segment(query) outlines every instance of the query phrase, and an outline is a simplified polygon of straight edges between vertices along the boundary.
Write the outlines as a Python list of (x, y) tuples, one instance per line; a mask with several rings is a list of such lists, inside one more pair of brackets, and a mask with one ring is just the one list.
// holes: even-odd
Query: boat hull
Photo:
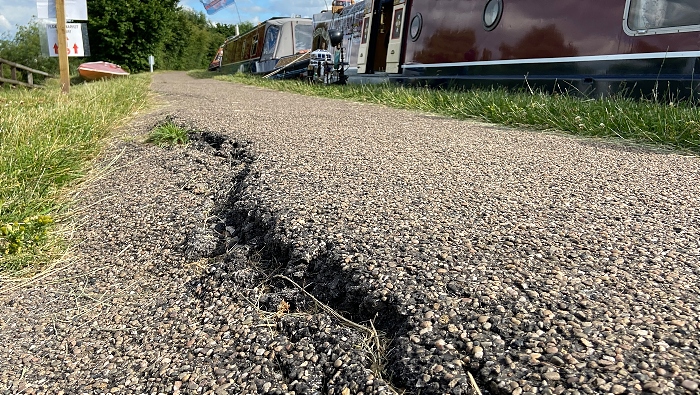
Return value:
[[(536, 87), (547, 90), (581, 93), (586, 96), (604, 96), (617, 93), (643, 95), (663, 93), (677, 97), (695, 96), (699, 93), (700, 71), (700, 49), (698, 38), (700, 31), (700, 9), (694, 7), (688, 12), (670, 11), (647, 15), (643, 3), (626, 0), (562, 0), (555, 3), (539, 0), (392, 0), (364, 0), (344, 9), (338, 14), (322, 13), (314, 15), (314, 50), (328, 47), (328, 29), (341, 30), (346, 35), (342, 45), (350, 70), (356, 69), (357, 76), (348, 81), (384, 80), (425, 85), (473, 87), (504, 86), (529, 89)], [(488, 13), (487, 3), (495, 6), (496, 13)], [(681, 0), (668, 0), (668, 4), (681, 5)]]
[(78, 68), (78, 71), (82, 78), (89, 81), (126, 76), (130, 74), (124, 70), (119, 66), (115, 64), (107, 62), (89, 62), (81, 64)]

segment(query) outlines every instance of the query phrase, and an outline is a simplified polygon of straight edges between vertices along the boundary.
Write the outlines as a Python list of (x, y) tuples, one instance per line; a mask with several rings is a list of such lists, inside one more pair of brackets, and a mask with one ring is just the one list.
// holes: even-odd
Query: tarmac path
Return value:
[[(510, 394), (697, 393), (700, 375), (700, 159), (610, 142), (508, 128), (373, 105), (304, 96), (206, 79), (200, 80), (175, 72), (155, 74), (152, 87), (166, 105), (134, 122), (127, 138), (117, 139), (104, 156), (110, 170), (78, 194), (84, 217), (74, 236), (83, 242), (76, 247), (71, 265), (35, 286), (0, 293), (0, 389), (6, 393), (95, 393), (460, 394), (475, 393), (470, 373), (482, 392)], [(139, 139), (153, 126), (168, 120), (193, 131), (194, 144), (187, 148), (166, 149), (143, 144)]]

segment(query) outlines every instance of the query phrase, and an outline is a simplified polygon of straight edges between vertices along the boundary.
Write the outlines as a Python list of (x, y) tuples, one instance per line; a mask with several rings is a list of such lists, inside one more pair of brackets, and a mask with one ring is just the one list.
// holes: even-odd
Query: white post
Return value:
[(149, 55), (149, 60), (150, 72), (153, 73), (154, 60), (154, 56), (153, 55)]

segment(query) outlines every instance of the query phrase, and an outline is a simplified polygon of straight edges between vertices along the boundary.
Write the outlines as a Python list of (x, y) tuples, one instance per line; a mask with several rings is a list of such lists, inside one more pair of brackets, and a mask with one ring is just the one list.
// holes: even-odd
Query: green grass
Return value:
[(14, 89), (0, 91), (0, 271), (14, 271), (29, 265), (40, 264), (48, 259), (52, 243), (47, 243), (47, 232), (52, 228), (54, 220), (61, 217), (69, 203), (64, 197), (67, 190), (81, 180), (90, 168), (90, 163), (102, 149), (108, 136), (137, 112), (148, 108), (150, 76), (137, 75), (126, 78), (89, 83), (72, 86), (70, 94), (62, 94), (56, 81), (50, 81), (46, 89), (36, 90)]
[(213, 72), (206, 70), (192, 70), (187, 73), (190, 77), (202, 79), (207, 78), (212, 78), (212, 77), (221, 75), (221, 74), (217, 72)]
[(181, 128), (171, 122), (168, 122), (153, 129), (146, 140), (147, 142), (156, 144), (160, 146), (164, 146), (180, 144), (186, 144), (189, 142), (189, 138), (187, 130)]
[(635, 99), (621, 96), (594, 100), (571, 96), (537, 92), (515, 92), (502, 89), (478, 89), (462, 91), (442, 89), (443, 90), (392, 85), (315, 85), (300, 81), (270, 80), (244, 74), (224, 75), (198, 70), (189, 73), (196, 78), (212, 78), (310, 95), (381, 104), (391, 107), (424, 111), (460, 119), (475, 119), (491, 123), (543, 130), (560, 131), (575, 135), (625, 140), (629, 142), (659, 146), (695, 154), (700, 153), (700, 119), (697, 104), (687, 101), (677, 102)]

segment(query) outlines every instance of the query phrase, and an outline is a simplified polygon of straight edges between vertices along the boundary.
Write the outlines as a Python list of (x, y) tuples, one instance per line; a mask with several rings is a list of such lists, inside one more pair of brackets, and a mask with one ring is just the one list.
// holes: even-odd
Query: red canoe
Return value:
[(79, 73), (85, 80), (95, 80), (115, 77), (118, 76), (126, 76), (130, 74), (124, 70), (119, 66), (112, 63), (101, 61), (89, 62), (81, 64), (78, 68)]

